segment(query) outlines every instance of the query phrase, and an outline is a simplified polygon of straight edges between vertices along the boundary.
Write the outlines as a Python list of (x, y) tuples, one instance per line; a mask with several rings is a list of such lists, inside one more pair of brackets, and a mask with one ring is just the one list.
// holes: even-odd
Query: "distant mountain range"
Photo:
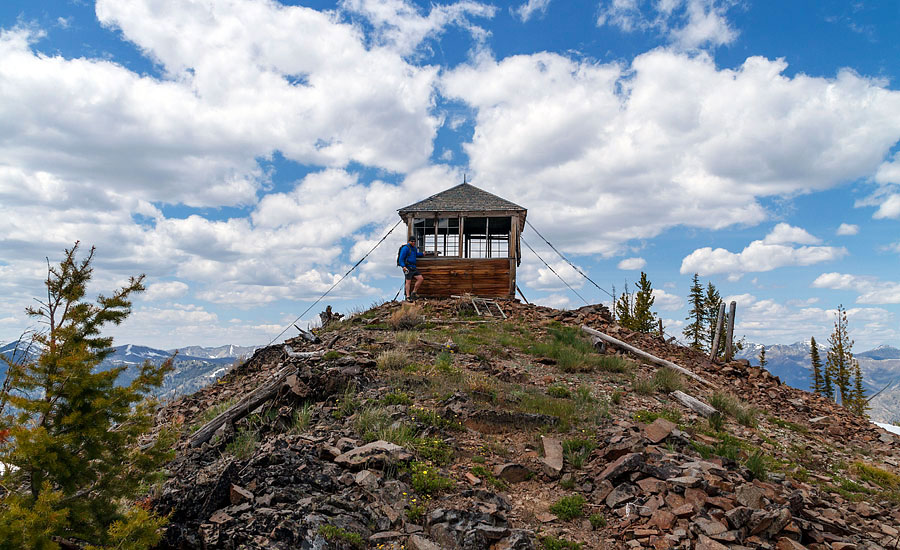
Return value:
[[(241, 359), (251, 356), (258, 347), (247, 347), (230, 345), (215, 347), (192, 346), (180, 348), (175, 356), (173, 371), (166, 376), (156, 395), (164, 400), (191, 393), (213, 382), (222, 376)], [(160, 364), (175, 354), (176, 350), (164, 350), (131, 344), (113, 347), (114, 352), (101, 363), (100, 368), (105, 369), (123, 366), (127, 367), (118, 380), (120, 384), (130, 383), (137, 375), (137, 368), (146, 361), (156, 365)], [(25, 354), (25, 350), (15, 342), (0, 346), (0, 353), (15, 360), (21, 359)], [(5, 363), (0, 362), (0, 380), (7, 369)], [(31, 350), (31, 355), (35, 355), (35, 350)]]
[[(885, 423), (900, 424), (900, 349), (885, 344), (870, 350), (854, 354), (855, 358), (859, 361), (865, 386), (870, 396), (891, 383), (893, 385), (870, 401), (871, 409), (869, 413), (872, 420)], [(766, 345), (767, 370), (781, 379), (784, 383), (800, 389), (809, 390), (812, 384), (809, 340), (788, 345)], [(762, 345), (748, 342), (735, 357), (747, 359), (754, 365), (759, 365), (759, 355)], [(826, 361), (828, 348), (817, 342), (823, 365)]]

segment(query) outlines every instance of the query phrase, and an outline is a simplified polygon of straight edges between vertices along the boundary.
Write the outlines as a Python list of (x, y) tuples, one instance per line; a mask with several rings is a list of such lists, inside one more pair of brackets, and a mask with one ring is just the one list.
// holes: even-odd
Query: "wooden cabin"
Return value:
[(520, 235), (526, 219), (527, 209), (465, 182), (399, 210), (399, 214), (407, 225), (407, 238), (414, 235), (417, 248), (427, 255), (416, 262), (424, 278), (418, 294), (422, 296), (443, 297), (468, 293), (476, 296), (513, 299), (516, 291), (516, 267), (521, 264)]

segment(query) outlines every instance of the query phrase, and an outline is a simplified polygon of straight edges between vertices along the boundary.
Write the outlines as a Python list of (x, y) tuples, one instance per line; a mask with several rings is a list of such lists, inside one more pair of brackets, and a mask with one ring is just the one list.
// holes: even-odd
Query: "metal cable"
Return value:
[(566, 262), (572, 267), (581, 275), (590, 282), (597, 288), (605, 293), (614, 300), (617, 298), (614, 295), (602, 287), (600, 286), (589, 277), (577, 266), (566, 257), (551, 243), (532, 225), (530, 221), (526, 220), (526, 224), (553, 250)]
[(550, 271), (558, 278), (574, 293), (586, 304), (584, 305), (590, 305), (590, 303), (576, 291), (545, 261), (543, 259), (527, 242), (524, 238), (520, 236), (521, 240)]
[(384, 242), (387, 238), (404, 220), (400, 220), (378, 241), (372, 249), (371, 249), (358, 261), (336, 282), (321, 296), (314, 302), (290, 324), (268, 343), (266, 347), (270, 346), (288, 330), (292, 326), (297, 322), (317, 304), (331, 292), (335, 288), (371, 254), (378, 246)]

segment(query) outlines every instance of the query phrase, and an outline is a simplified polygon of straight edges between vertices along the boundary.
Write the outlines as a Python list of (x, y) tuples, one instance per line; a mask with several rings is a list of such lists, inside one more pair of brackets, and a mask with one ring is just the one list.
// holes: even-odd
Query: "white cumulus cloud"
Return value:
[(737, 3), (731, 0), (603, 0), (597, 22), (598, 26), (611, 25), (625, 32), (652, 30), (668, 37), (672, 44), (687, 50), (708, 46), (718, 46), (730, 44), (737, 38), (738, 32), (727, 19), (727, 12)]
[(643, 268), (646, 264), (646, 260), (637, 256), (632, 258), (627, 258), (620, 261), (617, 265), (618, 268), (622, 270), (638, 270)]
[(855, 235), (859, 233), (859, 225), (843, 223), (837, 228), (836, 234), (840, 236), (850, 236)]
[(839, 290), (851, 290), (859, 293), (856, 303), (864, 304), (900, 304), (900, 282), (888, 281), (883, 281), (871, 276), (862, 276), (833, 272), (820, 274), (813, 282), (812, 286), (818, 288), (825, 288)]
[(526, 22), (536, 13), (545, 14), (548, 8), (551, 0), (528, 0), (528, 1), (515, 8), (510, 8), (511, 13), (520, 19), (522, 22)]

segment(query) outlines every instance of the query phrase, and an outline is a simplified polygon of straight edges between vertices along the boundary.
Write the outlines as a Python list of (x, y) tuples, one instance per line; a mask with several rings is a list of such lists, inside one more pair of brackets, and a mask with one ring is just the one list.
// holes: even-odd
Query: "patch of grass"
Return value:
[(297, 433), (303, 432), (307, 430), (310, 424), (312, 415), (312, 403), (306, 403), (299, 409), (294, 410), (292, 419), (291, 430), (292, 432)]
[(613, 404), (618, 405), (621, 403), (621, 398), (622, 400), (623, 393), (621, 390), (617, 389), (611, 394), (610, 400)]
[(351, 545), (352, 547), (361, 549), (365, 548), (365, 544), (361, 535), (357, 533), (351, 532), (333, 525), (327, 524), (319, 526), (319, 533), (329, 542), (342, 542)]
[(553, 536), (547, 536), (539, 539), (542, 546), (543, 550), (583, 550), (583, 545), (580, 543), (570, 541), (565, 539), (561, 539)]
[(377, 356), (376, 360), (376, 364), (379, 369), (386, 370), (400, 370), (407, 366), (408, 362), (408, 358), (407, 354), (400, 350), (393, 349), (391, 350), (384, 351)]
[(468, 392), (474, 397), (486, 400), (492, 403), (496, 402), (499, 394), (498, 385), (494, 378), (478, 373), (474, 373), (466, 376), (466, 387)]
[(900, 476), (883, 469), (857, 461), (852, 464), (851, 469), (860, 480), (872, 483), (884, 489), (893, 490), (900, 490)]
[(369, 407), (360, 411), (354, 419), (355, 430), (362, 436), (364, 441), (369, 442), (379, 440), (384, 440), (402, 446), (409, 446), (416, 438), (417, 429), (406, 423), (393, 420), (387, 411), (379, 407)]
[(565, 460), (570, 463), (574, 469), (581, 469), (593, 449), (596, 448), (596, 444), (593, 440), (578, 438), (570, 439), (563, 442), (563, 452)]
[(653, 395), (657, 390), (657, 386), (653, 378), (637, 377), (632, 382), (632, 388), (638, 395)]
[(574, 395), (575, 402), (581, 405), (584, 405), (595, 402), (590, 386), (582, 385), (577, 388)]
[(511, 393), (511, 397), (516, 398), (515, 408), (522, 412), (552, 416), (559, 419), (558, 429), (563, 432), (568, 431), (571, 426), (579, 421), (579, 412), (577, 406), (572, 400), (555, 398), (543, 394), (529, 388), (523, 391), (518, 390)]
[(607, 522), (605, 516), (599, 513), (594, 513), (589, 516), (589, 521), (593, 529), (599, 529), (607, 526)]
[(762, 451), (758, 450), (747, 458), (745, 465), (752, 475), (754, 479), (758, 479), (764, 481), (767, 479), (768, 469), (766, 457)]
[(338, 419), (342, 419), (350, 416), (362, 405), (356, 395), (356, 388), (352, 385), (346, 387), (344, 391), (338, 399), (334, 408), (331, 413), (332, 417)]
[(561, 370), (565, 372), (587, 372), (595, 369), (600, 365), (601, 356), (596, 354), (591, 343), (577, 328), (554, 325), (548, 328), (549, 337), (533, 344), (526, 350), (533, 355), (554, 359)]
[(618, 373), (626, 373), (631, 371), (632, 363), (623, 357), (616, 355), (600, 355), (596, 362), (597, 369), (607, 372)]
[(677, 424), (681, 422), (681, 414), (678, 410), (666, 408), (656, 412), (643, 409), (634, 412), (633, 415), (634, 420), (641, 423), (651, 423), (659, 418), (663, 418)]
[(784, 420), (774, 416), (771, 416), (767, 419), (774, 424), (798, 433), (805, 434), (809, 433), (808, 427)]
[(472, 474), (480, 478), (498, 490), (504, 490), (508, 488), (508, 483), (505, 481), (496, 477), (486, 468), (480, 465), (472, 466), (470, 470)]
[(407, 330), (408, 331), (398, 331), (395, 335), (395, 339), (397, 343), (401, 343), (409, 345), (416, 344), (418, 341), (418, 336), (416, 332)]
[(390, 315), (387, 323), (393, 330), (407, 330), (415, 327), (423, 322), (422, 312), (422, 308), (415, 304), (404, 303)]
[(574, 478), (570, 476), (567, 476), (560, 480), (559, 484), (562, 489), (567, 490), (572, 490), (575, 486), (575, 482)]
[(665, 393), (670, 393), (674, 391), (683, 389), (684, 385), (682, 375), (673, 369), (666, 367), (664, 367), (657, 370), (654, 375), (653, 381), (657, 389)]
[(249, 430), (243, 429), (238, 431), (233, 440), (226, 445), (226, 451), (239, 460), (244, 460), (252, 456), (258, 446), (259, 440), (258, 433), (254, 430)]
[(708, 421), (709, 427), (712, 431), (717, 432), (722, 431), (724, 424), (725, 419), (723, 414), (717, 411), (708, 416)]
[(548, 387), (546, 390), (547, 395), (552, 397), (565, 399), (571, 397), (572, 395), (570, 390), (564, 386), (560, 384), (556, 384)]
[(399, 391), (395, 391), (387, 394), (381, 399), (381, 403), (386, 406), (399, 405), (410, 405), (413, 403), (413, 399), (409, 395), (404, 392)]
[(343, 353), (334, 350), (330, 350), (323, 355), (323, 359), (327, 361), (332, 361), (338, 359), (344, 355)]
[(732, 417), (740, 424), (749, 427), (756, 427), (757, 423), (758, 410), (742, 401), (733, 395), (721, 392), (715, 392), (709, 396), (709, 404), (718, 410)]
[(422, 462), (414, 462), (410, 465), (411, 481), (412, 488), (423, 495), (432, 495), (448, 489), (454, 486), (453, 480), (443, 476), (439, 472), (436, 466), (430, 463)]
[(562, 520), (567, 521), (583, 516), (583, 509), (585, 502), (584, 496), (579, 495), (572, 495), (561, 498), (550, 507), (550, 511)]
[(192, 433), (198, 430), (203, 426), (224, 412), (238, 401), (238, 397), (233, 397), (225, 401), (219, 403), (205, 410), (197, 417), (197, 421), (192, 427)]

